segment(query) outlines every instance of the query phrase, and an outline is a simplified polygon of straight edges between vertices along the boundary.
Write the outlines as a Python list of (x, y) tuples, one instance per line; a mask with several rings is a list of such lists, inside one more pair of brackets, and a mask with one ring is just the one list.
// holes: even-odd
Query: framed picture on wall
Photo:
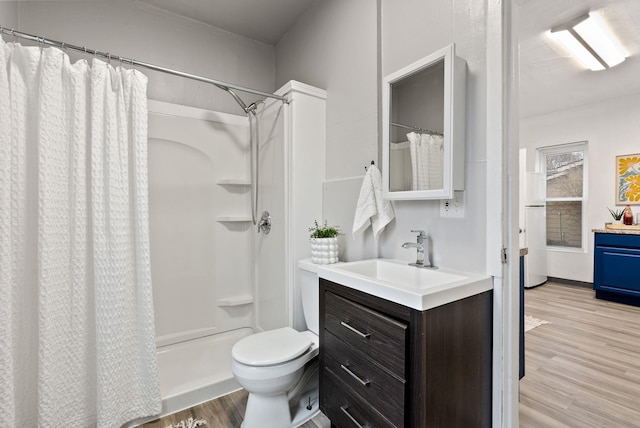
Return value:
[(629, 154), (627, 155), (621, 155), (616, 157), (616, 205), (636, 204), (640, 204), (640, 154)]

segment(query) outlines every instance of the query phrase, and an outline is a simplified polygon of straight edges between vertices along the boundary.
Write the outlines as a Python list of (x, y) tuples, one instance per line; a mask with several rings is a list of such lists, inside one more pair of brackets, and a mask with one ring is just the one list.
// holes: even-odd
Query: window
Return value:
[(585, 174), (586, 170), (586, 156), (587, 142), (582, 142), (539, 149), (539, 168), (546, 178), (546, 241), (548, 247), (556, 247), (572, 249), (583, 249), (585, 240), (586, 186)]

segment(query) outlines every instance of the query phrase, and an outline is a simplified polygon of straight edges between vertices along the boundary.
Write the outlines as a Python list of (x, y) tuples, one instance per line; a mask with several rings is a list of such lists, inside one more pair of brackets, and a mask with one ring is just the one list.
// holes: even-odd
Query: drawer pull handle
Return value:
[(369, 386), (370, 382), (369, 380), (364, 380), (357, 375), (352, 371), (350, 370), (348, 365), (344, 366), (346, 365), (341, 364), (340, 367), (352, 377), (358, 381), (362, 386)]
[(361, 425), (348, 411), (348, 406), (341, 406), (340, 408), (343, 413), (359, 428), (365, 428), (369, 426), (367, 425)]
[(341, 325), (346, 328), (360, 336), (367, 339), (370, 337), (370, 333), (364, 333), (353, 327), (347, 323), (342, 321), (343, 322), (340, 322)]

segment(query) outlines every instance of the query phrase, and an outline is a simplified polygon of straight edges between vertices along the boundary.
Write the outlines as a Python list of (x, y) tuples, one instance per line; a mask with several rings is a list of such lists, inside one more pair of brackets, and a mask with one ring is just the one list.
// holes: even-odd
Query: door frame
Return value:
[(518, 45), (513, 31), (514, 25), (511, 0), (487, 0), (487, 32), (486, 37), (487, 81), (486, 113), (487, 121), (487, 201), (497, 201), (497, 203), (487, 203), (487, 235), (486, 258), (487, 272), (494, 277), (493, 408), (493, 427), (515, 428), (519, 427), (519, 317), (520, 313), (518, 218), (519, 155), (518, 132), (518, 65), (516, 61)]

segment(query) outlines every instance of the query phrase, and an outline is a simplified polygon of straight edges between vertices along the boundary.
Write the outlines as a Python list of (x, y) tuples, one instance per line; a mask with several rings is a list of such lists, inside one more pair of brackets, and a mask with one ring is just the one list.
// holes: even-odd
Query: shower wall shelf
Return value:
[(247, 216), (217, 216), (216, 219), (217, 222), (223, 222), (221, 223), (228, 222), (252, 222), (252, 218)]
[(217, 179), (216, 184), (223, 186), (250, 186), (251, 184), (250, 180), (244, 179)]
[(245, 305), (252, 304), (253, 302), (253, 297), (246, 295), (242, 295), (240, 296), (236, 296), (218, 300), (217, 302), (217, 306), (222, 307), (229, 307)]

